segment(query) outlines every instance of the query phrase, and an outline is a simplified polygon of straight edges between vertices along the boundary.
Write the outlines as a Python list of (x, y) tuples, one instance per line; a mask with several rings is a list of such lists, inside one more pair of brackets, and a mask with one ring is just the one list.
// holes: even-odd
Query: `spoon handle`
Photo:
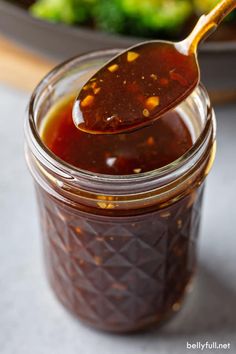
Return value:
[(196, 53), (199, 43), (207, 38), (217, 27), (226, 16), (236, 8), (236, 0), (222, 0), (207, 14), (201, 16), (193, 30), (187, 38), (182, 42), (188, 54), (191, 53)]

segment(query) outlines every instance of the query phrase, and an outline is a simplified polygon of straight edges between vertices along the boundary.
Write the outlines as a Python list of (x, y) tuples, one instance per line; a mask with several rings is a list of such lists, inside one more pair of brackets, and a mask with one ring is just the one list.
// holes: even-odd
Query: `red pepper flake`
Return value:
[(94, 81), (91, 85), (91, 86), (93, 90), (97, 87), (97, 83), (95, 82)]
[(161, 78), (159, 81), (161, 86), (168, 86), (169, 82), (169, 80), (165, 78)]
[(76, 227), (75, 229), (76, 233), (81, 234), (82, 234), (81, 228), (80, 227)]
[(181, 75), (175, 72), (175, 70), (171, 70), (173, 71), (170, 71), (170, 76), (171, 80), (179, 82), (182, 86), (187, 86), (188, 83), (186, 79)]
[(155, 145), (155, 141), (153, 137), (151, 135), (147, 140), (147, 145), (151, 146), (154, 145)]

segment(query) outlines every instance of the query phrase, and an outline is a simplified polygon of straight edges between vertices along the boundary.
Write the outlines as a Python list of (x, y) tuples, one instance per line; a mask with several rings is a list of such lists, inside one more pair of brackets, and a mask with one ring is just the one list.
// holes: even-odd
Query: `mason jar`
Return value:
[(215, 156), (215, 139), (216, 129), (215, 116), (206, 91), (201, 83), (195, 90), (176, 110), (186, 120), (194, 142), (192, 147), (180, 158), (166, 166), (149, 172), (122, 176), (97, 174), (74, 167), (59, 159), (42, 142), (40, 131), (49, 110), (62, 98), (76, 93), (93, 73), (116, 54), (119, 50), (107, 50), (76, 57), (58, 66), (45, 77), (32, 94), (25, 124), (25, 148), (28, 165), (34, 180), (39, 212), (39, 220), (42, 232), (44, 255), (47, 277), (55, 294), (61, 303), (74, 315), (89, 325), (108, 331), (121, 332), (135, 331), (153, 324), (159, 324), (181, 308), (182, 301), (196, 269), (196, 256), (205, 181), (210, 170)]

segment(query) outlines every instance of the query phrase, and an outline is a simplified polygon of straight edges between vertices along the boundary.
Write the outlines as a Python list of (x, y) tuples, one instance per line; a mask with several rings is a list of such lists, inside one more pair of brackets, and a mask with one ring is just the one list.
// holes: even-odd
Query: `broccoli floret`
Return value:
[(96, 5), (94, 8), (93, 15), (96, 27), (100, 29), (104, 30), (108, 32), (113, 32), (122, 33), (126, 32), (126, 23), (127, 17), (124, 12), (120, 5), (120, 1), (118, 0), (100, 0)]
[[(209, 11), (221, 0), (37, 0), (30, 8), (31, 13), (36, 17), (55, 22), (63, 22), (69, 24), (94, 24), (95, 27), (109, 32), (115, 32), (133, 35), (150, 36), (155, 36), (158, 32), (158, 36), (171, 34), (172, 36), (180, 32), (185, 23), (194, 12), (201, 14)], [(236, 19), (236, 12), (233, 12), (227, 19)]]
[(193, 11), (192, 1), (186, 0), (144, 0), (140, 1), (134, 0), (100, 0), (95, 7), (94, 15), (96, 27), (111, 32), (116, 32), (134, 35), (149, 36), (154, 36), (157, 31), (161, 31), (172, 32), (177, 29), (181, 30), (181, 27)]
[(36, 17), (46, 19), (50, 21), (68, 23), (66, 24), (82, 23), (89, 19), (91, 11), (91, 8), (94, 4), (96, 0), (39, 0), (31, 6), (30, 10), (32, 14)]
[(153, 31), (163, 30), (166, 31), (172, 31), (175, 29), (181, 29), (182, 26), (193, 12), (192, 2), (188, 0), (144, 0), (140, 1), (134, 0), (120, 0), (121, 5), (125, 13), (130, 16), (136, 19), (143, 28), (147, 28)]
[(97, 28), (108, 32), (125, 34), (128, 35), (143, 35), (141, 36), (149, 35), (149, 31), (134, 17), (124, 11), (121, 0), (100, 0), (94, 8), (93, 14), (95, 26)]

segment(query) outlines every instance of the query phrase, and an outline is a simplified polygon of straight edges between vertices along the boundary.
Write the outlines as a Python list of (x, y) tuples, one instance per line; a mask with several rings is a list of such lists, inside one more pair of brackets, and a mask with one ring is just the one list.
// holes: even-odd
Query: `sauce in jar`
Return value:
[(126, 175), (150, 171), (167, 165), (182, 156), (193, 144), (192, 138), (184, 119), (178, 113), (173, 111), (168, 113), (157, 121), (152, 127), (147, 127), (137, 131), (127, 134), (105, 135), (91, 135), (77, 129), (74, 124), (72, 118), (72, 109), (74, 101), (74, 97), (70, 97), (62, 101), (58, 106), (58, 108), (54, 107), (53, 113), (45, 121), (44, 125), (41, 130), (41, 137), (47, 147), (58, 157), (64, 161), (76, 167), (96, 173), (116, 175)]
[[(156, 205), (151, 208), (142, 207), (138, 210), (117, 210), (113, 203), (115, 197), (99, 197), (95, 208), (72, 208), (65, 204), (52, 199), (48, 194), (39, 190), (39, 200), (42, 210), (47, 210), (48, 216), (44, 227), (49, 237), (49, 251), (51, 283), (61, 301), (74, 313), (87, 322), (99, 328), (114, 331), (125, 331), (136, 330), (154, 322), (159, 322), (173, 311), (178, 309), (186, 287), (192, 276), (195, 264), (195, 249), (194, 244), (197, 237), (199, 216), (203, 188), (191, 192), (185, 197), (171, 205), (166, 202), (166, 207), (159, 209)], [(194, 143), (183, 117), (175, 111), (167, 113), (153, 125), (128, 134), (104, 135), (91, 135), (77, 129), (72, 122), (72, 109), (75, 97), (69, 97), (60, 101), (48, 115), (41, 129), (41, 137), (45, 145), (59, 158), (76, 167), (92, 172), (114, 175), (137, 174), (165, 166), (182, 156)], [(71, 291), (74, 295), (71, 300)]]

